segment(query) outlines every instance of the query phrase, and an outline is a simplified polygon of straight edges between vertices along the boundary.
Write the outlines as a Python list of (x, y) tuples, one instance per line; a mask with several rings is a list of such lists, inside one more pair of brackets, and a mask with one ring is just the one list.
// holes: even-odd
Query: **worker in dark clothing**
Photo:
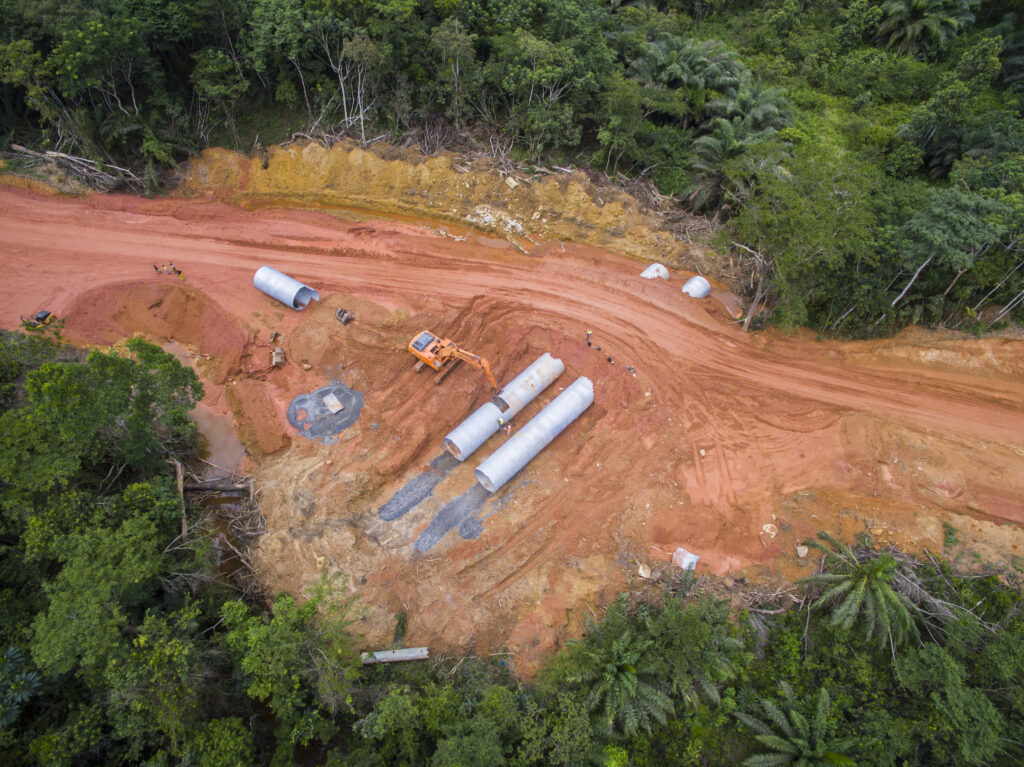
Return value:
[(614, 363), (613, 359), (609, 356), (607, 358), (608, 363), (614, 365)]
[(586, 342), (588, 347), (592, 346), (591, 337), (593, 331), (589, 329), (586, 332)]
[(160, 269), (154, 264), (153, 266), (154, 270), (157, 274), (160, 274)]

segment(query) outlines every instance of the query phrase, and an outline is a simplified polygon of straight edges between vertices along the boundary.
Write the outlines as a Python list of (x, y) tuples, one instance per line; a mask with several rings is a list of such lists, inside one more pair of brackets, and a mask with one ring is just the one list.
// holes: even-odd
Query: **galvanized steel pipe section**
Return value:
[(502, 389), (498, 399), (507, 407), (504, 411), (491, 402), (484, 404), (446, 436), (443, 445), (448, 452), (461, 462), (467, 458), (500, 428), (499, 419), (509, 420), (517, 414), (541, 392), (564, 372), (564, 365), (560, 359), (553, 358), (546, 352)]
[(580, 377), (475, 470), (475, 476), (482, 486), (490, 492), (495, 492), (517, 473), (571, 423), (593, 403), (593, 384), (587, 377)]
[(305, 308), (311, 299), (320, 300), (318, 292), (289, 276), (269, 266), (263, 266), (255, 273), (253, 283), (255, 287), (271, 297), (292, 308), (298, 310)]

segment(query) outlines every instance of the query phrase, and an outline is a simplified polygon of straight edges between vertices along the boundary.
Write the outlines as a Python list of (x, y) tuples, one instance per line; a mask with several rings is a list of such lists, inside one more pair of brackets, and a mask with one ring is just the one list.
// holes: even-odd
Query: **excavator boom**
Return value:
[(456, 358), (466, 362), (483, 371), (496, 392), (500, 392), (501, 388), (496, 381), (488, 361), (478, 355), (473, 354), (462, 349), (456, 346), (454, 354)]

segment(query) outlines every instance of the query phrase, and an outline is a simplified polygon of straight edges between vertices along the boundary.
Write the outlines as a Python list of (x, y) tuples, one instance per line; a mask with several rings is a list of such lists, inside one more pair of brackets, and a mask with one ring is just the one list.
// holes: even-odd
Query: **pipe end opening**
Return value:
[(464, 456), (460, 448), (451, 440), (446, 438), (443, 442), (443, 448), (459, 461), (464, 461)]
[(478, 482), (489, 492), (493, 493), (495, 489), (492, 480), (485, 474), (478, 469), (474, 472)]

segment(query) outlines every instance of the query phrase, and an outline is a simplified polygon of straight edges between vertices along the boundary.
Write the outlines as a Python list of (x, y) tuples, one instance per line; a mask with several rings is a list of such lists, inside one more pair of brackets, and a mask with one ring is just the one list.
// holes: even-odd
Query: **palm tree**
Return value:
[(703, 700), (717, 706), (720, 702), (719, 685), (735, 677), (743, 646), (742, 641), (733, 636), (727, 610), (721, 605), (707, 600), (683, 607), (676, 599), (667, 597), (660, 610), (646, 612), (643, 617), (647, 630), (657, 649), (651, 667), (652, 672), (665, 681), (672, 696), (681, 700), (688, 709), (695, 710)]
[(812, 605), (812, 609), (831, 608), (830, 624), (849, 631), (859, 622), (865, 640), (877, 639), (880, 647), (884, 646), (887, 639), (892, 647), (920, 638), (912, 612), (918, 609), (909, 598), (892, 586), (898, 562), (891, 554), (864, 550), (858, 556), (848, 545), (837, 540), (823, 531), (817, 535), (827, 546), (817, 541), (808, 541), (807, 545), (818, 549), (825, 554), (824, 568), (832, 572), (824, 572), (799, 580), (800, 585), (823, 585), (827, 588)]
[(781, 88), (764, 86), (759, 82), (754, 82), (749, 72), (745, 72), (741, 80), (739, 88), (732, 97), (726, 96), (713, 99), (708, 104), (708, 111), (712, 116), (731, 120), (738, 118), (744, 119), (750, 130), (755, 133), (771, 129), (778, 130), (791, 124), (793, 108)]
[(878, 37), (890, 48), (894, 48), (900, 53), (915, 54), (929, 47), (941, 49), (947, 42), (969, 26), (975, 19), (972, 9), (980, 4), (980, 0), (888, 0), (882, 8), (884, 19), (878, 30)]
[(746, 72), (734, 53), (726, 49), (722, 43), (714, 40), (700, 41), (690, 38), (685, 39), (672, 35), (664, 35), (646, 44), (645, 55), (630, 62), (627, 71), (630, 78), (655, 94), (654, 101), (660, 105), (676, 102), (674, 110), (683, 128), (707, 121), (707, 106), (710, 98), (735, 99), (742, 78)]
[(817, 696), (813, 713), (809, 712), (807, 716), (798, 709), (803, 707), (794, 699), (793, 691), (785, 681), (781, 685), (785, 709), (781, 708), (772, 700), (762, 700), (766, 721), (741, 712), (734, 714), (746, 727), (756, 733), (755, 739), (768, 749), (747, 759), (742, 763), (747, 767), (777, 767), (793, 764), (799, 767), (832, 767), (836, 765), (855, 765), (854, 760), (841, 753), (854, 745), (853, 739), (831, 742), (830, 697), (825, 689), (821, 688)]
[(750, 191), (749, 180), (739, 173), (730, 173), (729, 161), (740, 156), (749, 145), (760, 139), (761, 134), (749, 135), (746, 122), (738, 118), (731, 121), (716, 117), (710, 133), (695, 140), (693, 144), (693, 156), (688, 167), (694, 175), (693, 183), (687, 193), (687, 203), (691, 210), (698, 213), (713, 211), (725, 219), (741, 206)]
[(664, 724), (674, 708), (668, 696), (648, 681), (647, 652), (653, 643), (650, 639), (638, 639), (631, 628), (624, 604), (620, 602), (610, 608), (605, 620), (598, 625), (587, 616), (587, 633), (583, 639), (574, 641), (570, 654), (570, 670), (566, 677), (567, 681), (584, 691), (587, 710), (595, 714), (597, 726), (607, 734), (618, 729), (630, 736), (642, 728), (650, 732), (652, 721)]

